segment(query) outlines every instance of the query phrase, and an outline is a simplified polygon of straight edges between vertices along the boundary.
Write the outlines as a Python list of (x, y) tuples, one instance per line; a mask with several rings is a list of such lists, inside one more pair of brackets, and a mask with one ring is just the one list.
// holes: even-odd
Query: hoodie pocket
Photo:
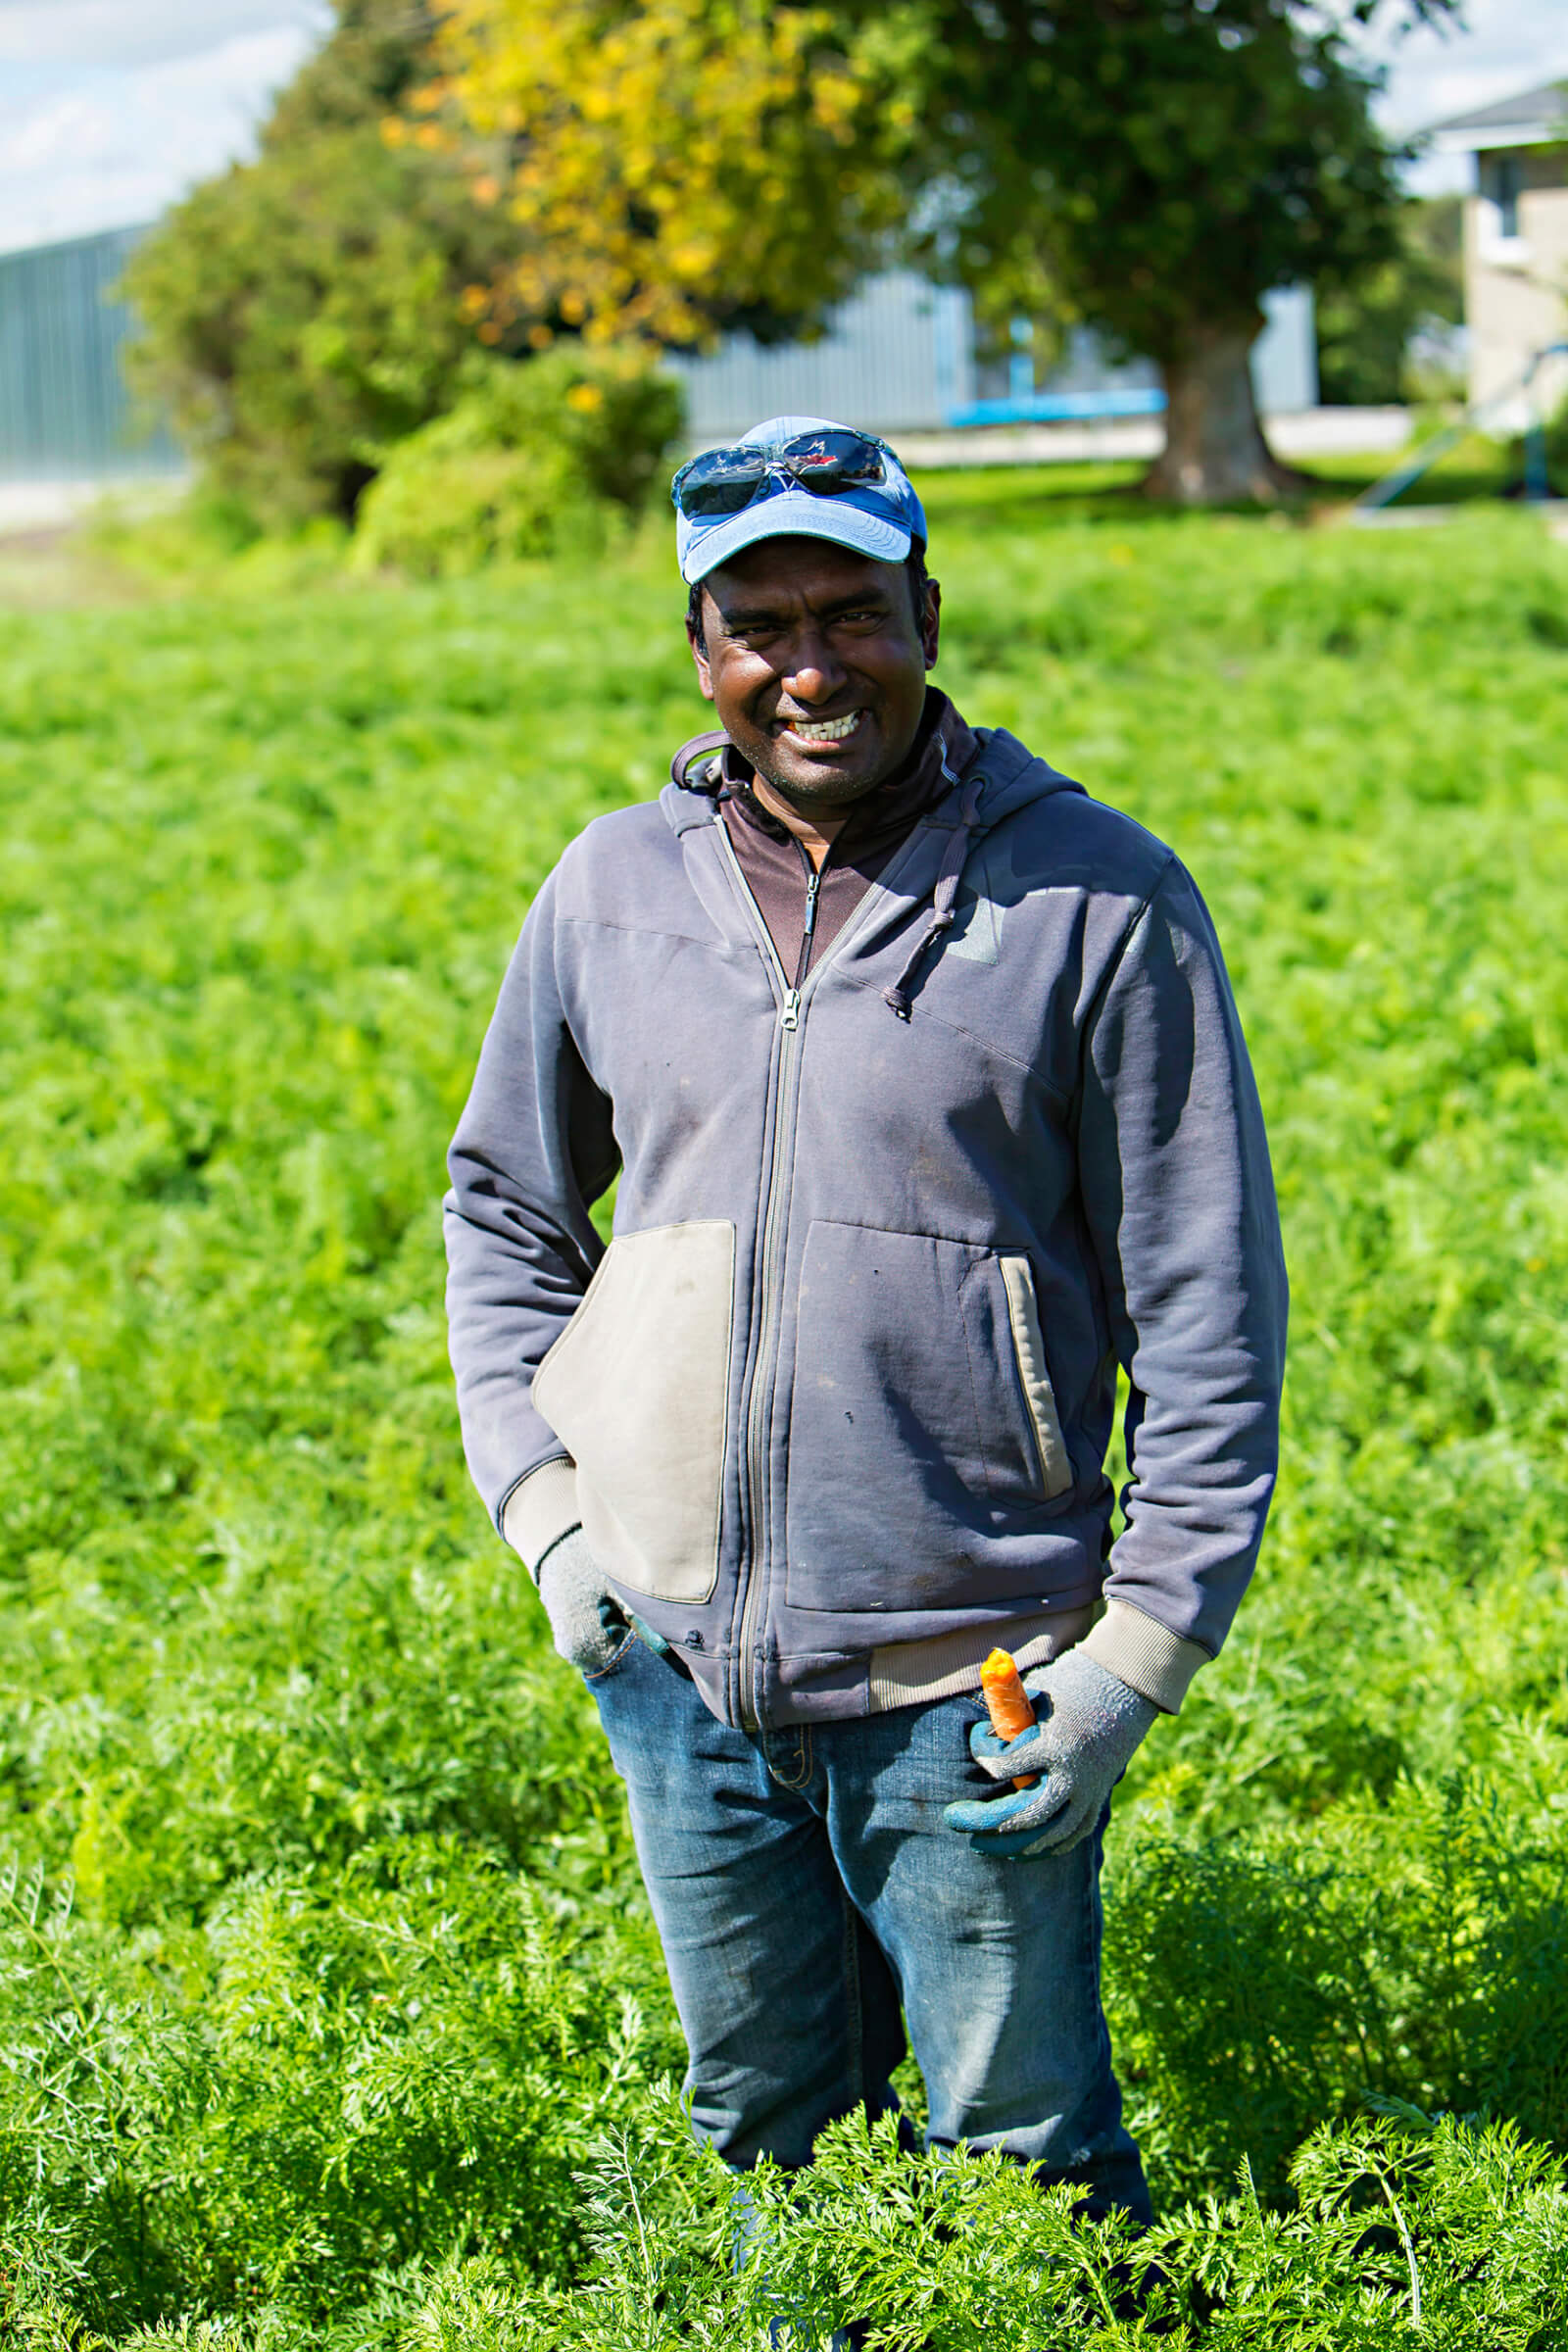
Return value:
[(1048, 1498), (1054, 1498), (1072, 1485), (1072, 1474), (1045, 1354), (1032, 1266), (1025, 1255), (1003, 1255), (999, 1261), (1005, 1296), (1014, 1361), (1036, 1444), (1041, 1490)]
[(790, 1428), (786, 1520), (788, 1600), (795, 1608), (859, 1612), (948, 1607), (1031, 1590), (1039, 1570), (1022, 1559), (1004, 1566), (990, 1539), (1030, 1533), (1072, 1481), (1040, 1340), (1027, 1259), (942, 1238), (815, 1221), (807, 1237), (801, 1276)]
[(533, 1382), (532, 1402), (573, 1456), (584, 1534), (597, 1559), (617, 1584), (650, 1596), (682, 1601), (706, 1601), (716, 1580), (734, 1295), (735, 1227), (727, 1220), (708, 1220), (615, 1237), (566, 1330), (547, 1353)]

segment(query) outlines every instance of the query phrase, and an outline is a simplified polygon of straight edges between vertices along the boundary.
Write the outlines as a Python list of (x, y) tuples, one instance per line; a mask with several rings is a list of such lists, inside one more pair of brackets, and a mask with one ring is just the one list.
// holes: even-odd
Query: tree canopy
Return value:
[(916, 130), (912, 75), (917, 11), (878, 9), (859, 22), (834, 6), (756, 0), (456, 0), (442, 19), (436, 49), (446, 72), (423, 95), (432, 120), (454, 120), (479, 142), (467, 148), (475, 189), (503, 207), (515, 244), (495, 288), (495, 317), (529, 321), (539, 342), (561, 329), (602, 339), (635, 332), (674, 346), (697, 343), (716, 327), (745, 325), (766, 337), (810, 323), (848, 290), (902, 211), (902, 190), (890, 167)]
[[(1262, 441), (1247, 363), (1269, 289), (1302, 281), (1344, 287), (1398, 253), (1398, 155), (1370, 114), (1378, 75), (1359, 60), (1352, 37), (1381, 0), (1338, 10), (1311, 0), (903, 0), (892, 10), (874, 0), (455, 0), (437, 38), (446, 73), (423, 96), (431, 116), (466, 126), (474, 182), (507, 212), (519, 240), (494, 291), (494, 317), (534, 331), (637, 332), (684, 343), (718, 325), (789, 326), (812, 319), (895, 244), (972, 291), (983, 317), (1092, 325), (1115, 350), (1155, 358), (1165, 375), (1171, 443), (1152, 485), (1177, 497), (1271, 496), (1283, 478)], [(1407, 19), (1441, 20), (1454, 0), (1387, 0)]]
[(140, 386), (171, 409), (183, 437), (215, 482), (264, 523), (289, 523), (318, 513), (351, 514), (384, 448), (451, 405), (482, 308), (464, 292), (488, 280), (507, 249), (507, 225), (474, 204), (466, 178), (435, 140), (389, 149), (380, 124), (427, 74), (432, 12), (408, 0), (338, 0), (337, 29), (282, 95), (262, 136), (260, 156), (196, 188), (135, 254), (125, 282), (144, 328), (131, 363)]
[[(1153, 485), (1176, 496), (1267, 495), (1280, 479), (1257, 429), (1246, 366), (1266, 291), (1293, 283), (1347, 284), (1398, 253), (1398, 151), (1379, 131), (1369, 110), (1378, 75), (1357, 57), (1350, 33), (1376, 7), (1332, 12), (1303, 0), (927, 0), (919, 166), (943, 189), (921, 240), (930, 263), (991, 301), (1021, 298), (1066, 321), (1087, 321), (1117, 351), (1155, 359), (1165, 375), (1171, 443)], [(1438, 19), (1450, 0), (1415, 0), (1414, 14)]]

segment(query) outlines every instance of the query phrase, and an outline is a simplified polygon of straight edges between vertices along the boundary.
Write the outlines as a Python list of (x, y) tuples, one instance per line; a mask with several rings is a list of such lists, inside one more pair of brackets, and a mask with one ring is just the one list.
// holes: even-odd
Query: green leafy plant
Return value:
[(474, 570), (490, 561), (602, 550), (611, 516), (638, 513), (683, 421), (682, 392), (645, 354), (569, 345), (522, 364), (496, 362), (468, 369), (469, 389), (449, 413), (398, 444), (363, 504), (354, 560), (364, 568), (394, 567), (414, 576), (438, 577)]
[(1260, 1573), (1224, 1655), (1147, 1743), (1117, 1800), (1106, 1864), (1106, 1983), (1119, 2065), (1163, 2216), (1146, 2248), (1079, 2232), (1017, 2172), (984, 2159), (935, 2167), (848, 2123), (805, 2181), (758, 2175), (745, 2207), (660, 2082), (681, 2051), (618, 1791), (588, 1695), (553, 1655), (531, 1593), (473, 1500), (458, 1446), (440, 1307), (442, 1153), (525, 905), (567, 840), (598, 813), (658, 792), (667, 752), (700, 722), (665, 533), (617, 526), (612, 555), (426, 583), (268, 589), (243, 553), (189, 597), (8, 615), (0, 652), (5, 1189), (0, 1204), (0, 2342), (318, 2352), (762, 2349), (772, 2323), (818, 2346), (852, 2318), (890, 2352), (1160, 2342), (1276, 2352), (1437, 2344), (1451, 2352), (1554, 2352), (1565, 2336), (1565, 1689), (1568, 976), (1559, 957), (1566, 559), (1517, 512), (1457, 517), (1438, 540), (1150, 514), (1125, 493), (1016, 471), (924, 482), (947, 622), (940, 677), (973, 719), (1009, 725), (1179, 848), (1216, 910), (1269, 1116), (1296, 1296), (1283, 1484)]

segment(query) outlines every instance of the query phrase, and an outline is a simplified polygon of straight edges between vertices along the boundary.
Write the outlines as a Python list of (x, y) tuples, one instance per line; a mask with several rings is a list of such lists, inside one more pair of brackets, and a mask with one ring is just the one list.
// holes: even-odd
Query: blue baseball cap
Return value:
[[(677, 551), (681, 574), (690, 586), (748, 546), (774, 536), (806, 536), (831, 541), (879, 561), (903, 563), (915, 543), (927, 544), (927, 525), (922, 506), (895, 453), (878, 443), (884, 455), (881, 481), (850, 484), (828, 496), (798, 486), (782, 471), (770, 477), (739, 513), (693, 518), (677, 510)], [(859, 430), (822, 417), (782, 415), (758, 423), (743, 435), (741, 447), (778, 453), (794, 439), (821, 432), (858, 435)]]

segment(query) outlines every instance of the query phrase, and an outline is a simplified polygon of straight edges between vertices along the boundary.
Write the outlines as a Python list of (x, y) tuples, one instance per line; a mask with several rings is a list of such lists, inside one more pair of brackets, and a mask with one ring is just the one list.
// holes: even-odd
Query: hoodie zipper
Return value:
[(802, 943), (797, 961), (794, 987), (790, 993), (798, 1015), (801, 996), (808, 970), (816, 922), (818, 901), (822, 878), (822, 869), (811, 865), (808, 854), (802, 844), (802, 856), (808, 866), (808, 880)]
[(739, 1693), (742, 1728), (760, 1729), (760, 1660), (754, 1655), (766, 1580), (759, 1573), (772, 1392), (769, 1370), (775, 1334), (777, 1295), (790, 1189), (780, 1178), (781, 1165), (792, 1152), (797, 1099), (798, 1040), (822, 877), (801, 846), (808, 876), (803, 939), (793, 981), (788, 976), (721, 819), (717, 825), (721, 848), (747, 905), (752, 909), (780, 1001), (778, 1072), (764, 1158), (757, 1343), (743, 1415), (745, 1431), (743, 1519), (753, 1553), (742, 1610), (739, 1640)]
[[(760, 1659), (753, 1654), (764, 1596), (764, 1580), (759, 1573), (760, 1503), (765, 1492), (773, 1386), (769, 1371), (775, 1335), (778, 1282), (791, 1187), (780, 1178), (783, 1162), (792, 1161), (798, 1100), (799, 1038), (806, 1007), (810, 961), (822, 876), (816, 868), (808, 872), (802, 946), (792, 985), (721, 817), (714, 816), (721, 854), (750, 915), (779, 999), (779, 1052), (773, 1112), (766, 1137), (760, 1207), (761, 1233), (757, 1345), (741, 1410), (746, 1442), (742, 1461), (742, 1522), (754, 1552), (742, 1607), (739, 1641), (739, 1711), (743, 1730), (761, 1730)], [(896, 851), (885, 875), (865, 892), (835, 945), (835, 951), (847, 945), (861, 928), (883, 889), (902, 865), (921, 823), (918, 816), (906, 842)]]

